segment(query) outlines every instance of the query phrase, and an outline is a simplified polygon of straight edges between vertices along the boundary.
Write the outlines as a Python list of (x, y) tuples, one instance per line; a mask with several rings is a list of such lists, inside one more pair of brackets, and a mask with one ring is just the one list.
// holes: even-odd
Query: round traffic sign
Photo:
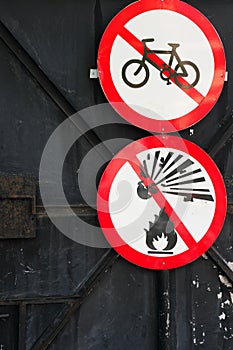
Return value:
[(201, 148), (190, 142), (174, 136), (151, 136), (136, 141), (128, 145), (115, 156), (107, 167), (100, 181), (98, 191), (97, 208), (100, 225), (107, 240), (114, 249), (123, 257), (134, 264), (151, 269), (171, 269), (187, 264), (201, 256), (213, 244), (220, 232), (225, 218), (226, 210), (226, 193), (224, 183), (220, 173), (214, 162)]
[(170, 132), (187, 128), (202, 119), (213, 107), (220, 95), (224, 83), (226, 68), (225, 56), (222, 43), (215, 29), (206, 17), (196, 9), (186, 3), (176, 0), (170, 1), (152, 0), (140, 0), (130, 5), (117, 14), (107, 27), (101, 41), (98, 54), (98, 69), (100, 82), (107, 98), (120, 115), (128, 121), (137, 126), (151, 131), (162, 132)]

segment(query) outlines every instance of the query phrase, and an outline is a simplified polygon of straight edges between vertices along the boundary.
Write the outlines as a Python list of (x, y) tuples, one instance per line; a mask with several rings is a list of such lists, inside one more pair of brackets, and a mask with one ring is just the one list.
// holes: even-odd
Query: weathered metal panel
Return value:
[[(145, 271), (120, 259), (115, 261), (112, 269), (100, 273), (98, 263), (105, 254), (104, 250), (85, 247), (71, 241), (56, 230), (50, 222), (41, 206), (40, 194), (37, 187), (37, 237), (32, 240), (1, 240), (0, 245), (0, 296), (1, 314), (15, 314), (5, 321), (0, 319), (0, 343), (7, 349), (32, 349), (34, 344), (47, 344), (53, 349), (119, 349), (167, 349), (172, 350), (203, 349), (232, 350), (233, 321), (232, 316), (232, 284), (208, 255), (183, 268), (168, 272)], [(0, 42), (0, 107), (0, 146), (1, 174), (31, 175), (37, 178), (42, 151), (51, 133), (70, 112), (99, 103), (106, 102), (97, 80), (89, 79), (89, 68), (96, 68), (96, 55), (100, 38), (106, 26), (115, 14), (133, 1), (125, 0), (116, 1), (110, 0), (75, 0), (35, 3), (30, 0), (0, 1), (0, 18), (9, 30), (32, 57), (35, 62), (73, 106), (63, 104), (52, 89), (41, 86), (15, 55), (6, 43)], [(233, 1), (194, 0), (187, 2), (202, 11), (210, 20), (219, 32), (226, 50), (229, 76), (219, 101), (207, 117), (193, 127), (181, 132), (182, 137), (194, 142), (208, 151), (212, 150), (214, 158), (224, 177), (227, 186), (229, 202), (233, 200), (232, 179), (232, 142), (225, 143), (224, 136), (232, 123), (233, 101), (232, 97), (233, 79), (232, 19)], [(70, 203), (76, 206), (84, 202), (79, 190), (76, 173), (82, 159), (91, 145), (83, 139), (72, 148), (67, 158), (63, 174), (65, 191)], [(215, 245), (216, 251), (224, 257), (227, 266), (232, 269), (233, 256), (232, 249), (232, 214), (229, 213), (223, 230)], [(100, 139), (118, 137), (139, 138), (148, 134), (132, 126), (111, 126), (96, 130)], [(86, 278), (91, 279), (82, 288), (81, 309), (75, 291)], [(96, 217), (88, 212), (83, 218), (87, 221), (96, 225)], [(18, 325), (21, 331), (18, 338)]]

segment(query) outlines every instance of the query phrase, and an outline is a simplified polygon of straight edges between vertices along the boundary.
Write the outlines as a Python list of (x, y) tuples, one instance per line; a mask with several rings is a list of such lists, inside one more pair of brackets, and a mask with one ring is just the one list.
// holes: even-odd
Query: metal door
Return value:
[[(73, 242), (56, 229), (47, 216), (41, 201), (38, 184), (40, 159), (47, 140), (55, 129), (64, 119), (84, 108), (106, 102), (97, 79), (89, 79), (90, 69), (96, 67), (97, 50), (102, 33), (113, 16), (133, 1), (125, 0), (104, 0), (30, 1), (11, 0), (0, 2), (0, 84), (1, 88), (0, 147), (1, 152), (0, 181), (1, 230), (0, 235), (0, 350), (25, 349), (44, 349), (117, 350), (166, 349), (173, 350), (202, 349), (231, 350), (233, 346), (233, 286), (232, 217), (233, 183), (232, 140), (233, 80), (232, 17), (233, 5), (230, 0), (199, 0), (187, 1), (206, 15), (220, 34), (226, 51), (228, 76), (221, 97), (209, 115), (196, 125), (181, 132), (181, 136), (198, 144), (212, 156), (223, 174), (228, 193), (228, 211), (225, 225), (218, 240), (206, 254), (190, 265), (170, 271), (154, 272), (137, 267), (118, 257), (113, 250), (92, 248)], [(98, 225), (95, 211), (86, 205), (77, 186), (77, 170), (81, 160), (94, 143), (101, 139), (126, 136), (131, 139), (137, 139), (149, 133), (129, 125), (100, 128), (87, 134), (72, 148), (64, 168), (64, 186), (69, 202), (76, 214), (93, 225)]]

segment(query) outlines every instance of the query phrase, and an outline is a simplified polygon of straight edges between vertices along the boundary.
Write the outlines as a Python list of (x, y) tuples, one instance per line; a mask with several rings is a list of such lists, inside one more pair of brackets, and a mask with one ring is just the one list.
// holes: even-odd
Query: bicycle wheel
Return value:
[[(182, 88), (185, 89), (189, 89), (194, 87), (199, 81), (200, 77), (200, 73), (198, 68), (195, 64), (190, 61), (182, 61), (182, 65), (186, 67), (185, 68), (187, 72), (187, 77), (186, 77), (182, 74), (178, 73), (178, 70), (182, 68), (179, 66), (181, 65), (177, 64), (174, 71), (174, 79), (177, 85)], [(189, 78), (185, 84), (184, 81), (181, 80), (183, 79), (187, 80), (185, 79)], [(191, 79), (191, 83), (190, 81)]]
[(138, 59), (133, 59), (131, 60), (130, 60), (123, 66), (122, 71), (122, 77), (124, 82), (129, 86), (133, 88), (139, 88), (145, 85), (147, 82), (149, 78), (149, 69), (145, 63)]

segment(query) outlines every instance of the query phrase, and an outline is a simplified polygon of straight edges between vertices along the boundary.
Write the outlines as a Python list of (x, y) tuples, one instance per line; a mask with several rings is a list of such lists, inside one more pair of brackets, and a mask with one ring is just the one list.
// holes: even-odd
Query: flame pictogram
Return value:
[(146, 243), (148, 247), (154, 251), (167, 253), (165, 252), (172, 250), (175, 246), (177, 242), (177, 235), (174, 229), (174, 224), (170, 221), (169, 216), (165, 213), (164, 208), (160, 210), (159, 216), (155, 215), (154, 223), (150, 222), (149, 223), (149, 230), (145, 229), (146, 233)]

